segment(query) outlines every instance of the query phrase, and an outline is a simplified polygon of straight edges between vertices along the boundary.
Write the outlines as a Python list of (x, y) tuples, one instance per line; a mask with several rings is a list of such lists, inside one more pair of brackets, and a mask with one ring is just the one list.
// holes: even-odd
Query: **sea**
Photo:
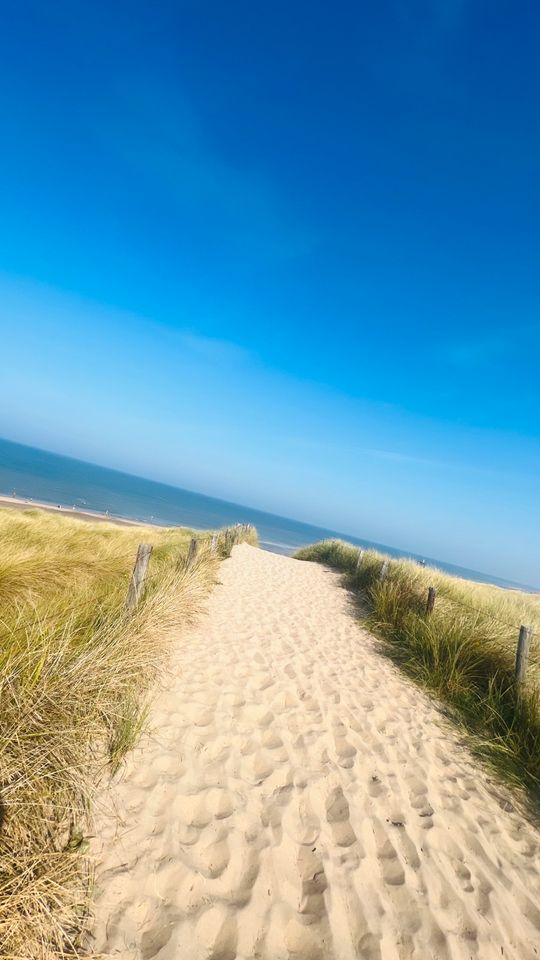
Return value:
[(185, 526), (196, 529), (212, 529), (239, 523), (251, 523), (257, 528), (260, 546), (264, 549), (281, 554), (291, 555), (301, 547), (329, 537), (338, 537), (358, 546), (375, 549), (397, 558), (410, 558), (453, 575), (510, 589), (534, 589), (517, 583), (382, 544), (362, 539), (345, 531), (336, 531), (287, 518), (177, 487), (6, 440), (0, 438), (0, 495), (17, 497), (23, 500), (31, 499), (53, 505), (99, 513), (109, 512), (111, 516), (167, 526)]

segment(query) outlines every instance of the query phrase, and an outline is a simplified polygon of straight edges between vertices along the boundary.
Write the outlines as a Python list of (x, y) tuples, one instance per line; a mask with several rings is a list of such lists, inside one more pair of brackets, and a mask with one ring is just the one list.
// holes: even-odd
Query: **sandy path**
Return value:
[(211, 597), (207, 617), (185, 638), (175, 655), (169, 689), (161, 693), (152, 716), (153, 733), (134, 754), (109, 799), (116, 812), (103, 810), (98, 832), (102, 848), (97, 874), (95, 949), (113, 957), (170, 960), (265, 960), (435, 958), (530, 960), (540, 958), (540, 879), (538, 871), (539, 834), (514, 812), (503, 792), (478, 770), (429, 701), (376, 652), (372, 638), (358, 627), (336, 575), (315, 564), (302, 563), (243, 545), (221, 566), (221, 583)]

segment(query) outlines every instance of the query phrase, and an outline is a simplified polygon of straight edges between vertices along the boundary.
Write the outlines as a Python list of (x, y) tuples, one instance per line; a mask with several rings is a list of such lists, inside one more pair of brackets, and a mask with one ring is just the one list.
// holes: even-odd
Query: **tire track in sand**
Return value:
[(124, 960), (380, 960), (537, 960), (540, 956), (540, 880), (538, 872), (539, 834), (514, 811), (507, 795), (471, 759), (425, 695), (406, 681), (375, 649), (372, 637), (358, 626), (337, 575), (315, 564), (303, 563), (242, 545), (221, 566), (221, 581), (209, 600), (208, 614), (181, 642), (173, 658), (167, 686), (159, 695), (152, 714), (152, 734), (145, 738), (99, 806), (95, 848), (97, 859), (93, 951)]

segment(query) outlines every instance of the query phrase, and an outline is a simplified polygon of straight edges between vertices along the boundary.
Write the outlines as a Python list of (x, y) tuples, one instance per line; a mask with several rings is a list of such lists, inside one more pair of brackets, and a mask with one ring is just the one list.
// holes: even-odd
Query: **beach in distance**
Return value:
[(52, 507), (96, 519), (101, 515), (105, 518), (140, 523), (149, 523), (162, 526), (185, 526), (195, 529), (215, 529), (237, 523), (250, 523), (257, 527), (261, 547), (272, 552), (288, 555), (309, 544), (328, 538), (340, 538), (358, 546), (373, 548), (396, 558), (410, 557), (453, 575), (478, 582), (484, 582), (510, 589), (534, 590), (529, 586), (449, 563), (437, 558), (422, 557), (408, 551), (362, 539), (344, 531), (337, 531), (278, 516), (259, 510), (31, 447), (0, 439), (0, 496), (5, 505), (12, 504)]
[(0, 271), (0, 960), (540, 960), (540, 393), (536, 365), (540, 344), (538, 267), (540, 187), (540, 4), (439, 2), (419, 4), (112, 3), (4, 5), (0, 38), (5, 95), (2, 112), (3, 262)]

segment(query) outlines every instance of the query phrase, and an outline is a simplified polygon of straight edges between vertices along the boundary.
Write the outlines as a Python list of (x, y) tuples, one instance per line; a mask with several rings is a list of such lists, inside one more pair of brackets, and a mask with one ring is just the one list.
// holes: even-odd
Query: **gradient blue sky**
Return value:
[(0, 431), (1, 435), (540, 586), (540, 393), (538, 384), (540, 280), (540, 8), (537, 3), (436, 0), (368, 3), (138, 2), (18, 3), (3, 3), (0, 48), (2, 148), (0, 152)]

